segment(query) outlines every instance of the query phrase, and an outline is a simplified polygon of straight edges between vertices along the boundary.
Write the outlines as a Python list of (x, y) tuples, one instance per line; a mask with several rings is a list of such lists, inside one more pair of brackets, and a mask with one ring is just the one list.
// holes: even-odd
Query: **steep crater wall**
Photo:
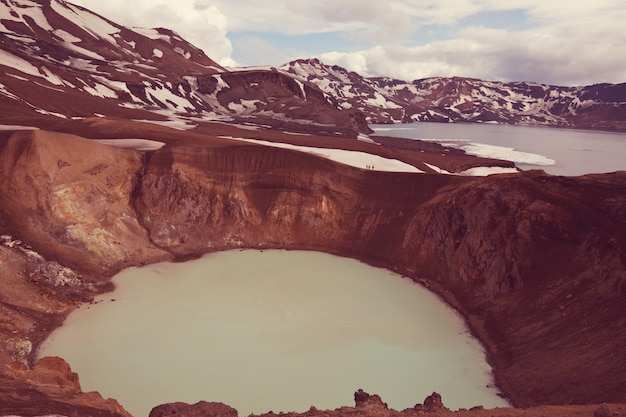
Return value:
[[(70, 286), (56, 286), (36, 275), (36, 263), (14, 247), (2, 248), (3, 281), (0, 302), (5, 320), (0, 325), (0, 335), (5, 346), (27, 338), (37, 344), (77, 302), (76, 291), (87, 297), (122, 267), (174, 258), (184, 259), (212, 251), (244, 247), (318, 250), (351, 257), (399, 272), (431, 288), (464, 315), (475, 334), (484, 342), (501, 390), (517, 405), (626, 402), (626, 360), (626, 304), (626, 173), (569, 178), (549, 176), (541, 172), (474, 178), (429, 174), (384, 173), (352, 168), (304, 153), (241, 143), (216, 142), (211, 146), (166, 146), (142, 158), (140, 153), (95, 144), (71, 135), (25, 132), (4, 136), (0, 150), (2, 165), (1, 231), (19, 237), (48, 259), (70, 267), (95, 289), (83, 291)], [(28, 381), (27, 369), (4, 377)], [(23, 305), (16, 305), (9, 294), (23, 294)], [(72, 198), (55, 199), (70, 189)]]
[(321, 250), (360, 259), (398, 271), (431, 287), (466, 316), (476, 334), (486, 343), (503, 391), (518, 405), (626, 400), (620, 390), (621, 349), (626, 338), (615, 330), (624, 327), (624, 300), (626, 292), (624, 213), (626, 173), (576, 178), (557, 178), (538, 172), (470, 179), (450, 176), (377, 173), (353, 169), (311, 156), (253, 146), (204, 149), (165, 148), (155, 153), (146, 168), (135, 204), (154, 244), (180, 257), (235, 247), (273, 247)]

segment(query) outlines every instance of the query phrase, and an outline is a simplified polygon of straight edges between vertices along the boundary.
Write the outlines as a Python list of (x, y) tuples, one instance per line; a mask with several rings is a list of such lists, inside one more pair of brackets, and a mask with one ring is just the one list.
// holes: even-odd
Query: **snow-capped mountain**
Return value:
[(275, 126), (295, 121), (301, 124), (338, 125), (340, 129), (366, 131), (367, 127), (361, 114), (357, 112), (341, 112), (316, 88), (277, 71), (267, 70), (228, 71), (209, 58), (201, 51), (170, 30), (123, 27), (86, 9), (62, 0), (1, 0), (0, 5), (0, 103), (5, 121), (39, 118), (80, 118), (98, 116), (111, 116), (132, 119), (182, 120), (193, 128), (193, 119), (247, 120), (253, 117), (259, 123)]
[(62, 0), (0, 0), (0, 102), (4, 124), (25, 121), (69, 119), (102, 116), (139, 120), (175, 121), (193, 129), (201, 120), (222, 120), (254, 123), (281, 129), (310, 130), (333, 135), (338, 132), (352, 136), (369, 131), (366, 123), (386, 123), (424, 121), (453, 122), (484, 122), (544, 125), (626, 131), (626, 84), (602, 84), (584, 87), (562, 87), (523, 82), (507, 83), (464, 78), (428, 78), (410, 82), (386, 78), (367, 78), (337, 66), (328, 66), (316, 59), (293, 61), (279, 68), (228, 69), (219, 65), (171, 30), (123, 27), (86, 9)]
[(457, 77), (436, 77), (417, 80), (410, 82), (383, 77), (367, 78), (338, 66), (328, 66), (316, 59), (293, 61), (281, 67), (281, 71), (316, 85), (327, 94), (335, 98), (343, 109), (357, 109), (364, 112), (369, 123), (388, 123), (422, 121), (451, 122), (490, 122), (512, 124), (540, 125), (617, 130), (626, 130), (626, 83), (617, 85), (603, 84), (581, 87), (562, 87), (536, 83), (520, 82), (508, 83)]

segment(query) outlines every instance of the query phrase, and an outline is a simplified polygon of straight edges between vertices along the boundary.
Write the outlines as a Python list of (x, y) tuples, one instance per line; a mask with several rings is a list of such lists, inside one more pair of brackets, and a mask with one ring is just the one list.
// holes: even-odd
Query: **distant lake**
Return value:
[(570, 176), (626, 170), (626, 133), (620, 133), (556, 128), (470, 123), (420, 123), (393, 125), (370, 125), (377, 135), (419, 139), (438, 142), (445, 145), (464, 149), (468, 154), (511, 160), (522, 170), (542, 169), (551, 174)]
[(307, 411), (312, 404), (322, 410), (353, 404), (353, 393), (359, 388), (378, 394), (394, 409), (413, 407), (434, 391), (441, 393), (445, 405), (452, 409), (482, 405), (486, 407), (507, 406), (507, 402), (498, 396), (482, 347), (469, 333), (461, 317), (423, 287), (396, 274), (349, 259), (316, 252), (296, 251), (258, 251), (246, 250), (211, 254), (197, 260), (181, 263), (163, 263), (124, 270), (114, 278), (115, 292), (98, 297), (97, 304), (86, 305), (73, 312), (64, 325), (53, 333), (40, 349), (40, 355), (57, 355), (65, 358), (79, 375), (83, 391), (97, 390), (105, 397), (114, 397), (135, 416), (147, 416), (152, 407), (165, 402), (221, 401), (238, 409), (240, 416), (270, 411)]

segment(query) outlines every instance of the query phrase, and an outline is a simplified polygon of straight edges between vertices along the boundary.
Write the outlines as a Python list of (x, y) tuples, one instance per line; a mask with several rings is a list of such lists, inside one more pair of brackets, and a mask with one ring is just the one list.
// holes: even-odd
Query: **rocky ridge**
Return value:
[(501, 82), (459, 77), (436, 77), (407, 81), (381, 77), (364, 77), (339, 66), (326, 65), (317, 59), (301, 59), (282, 65), (279, 70), (302, 80), (316, 85), (326, 94), (336, 100), (340, 107), (346, 109), (358, 109), (364, 113), (368, 123), (405, 123), (422, 121), (433, 122), (470, 122), (553, 126), (587, 129), (600, 129), (622, 131), (626, 130), (626, 84), (601, 84), (577, 87), (567, 87), (525, 82)]
[[(283, 412), (276, 414), (272, 412), (252, 416), (261, 417), (273, 417), (277, 416), (292, 417), (338, 417), (346, 415), (364, 417), (414, 417), (418, 416), (441, 417), (491, 417), (496, 416), (519, 417), (536, 417), (540, 416), (565, 417), (584, 416), (605, 417), (626, 415), (626, 407), (618, 404), (612, 405), (604, 404), (597, 406), (542, 407), (522, 409), (503, 408), (488, 410), (479, 405), (468, 409), (452, 411), (445, 407), (440, 395), (435, 392), (425, 398), (422, 403), (400, 411), (389, 408), (378, 395), (365, 392), (360, 388), (354, 394), (354, 407), (345, 406), (332, 410), (320, 410), (313, 406), (305, 413)], [(195, 404), (175, 403), (162, 405), (154, 408), (149, 417), (180, 416), (186, 416), (237, 417), (236, 410), (219, 403), (200, 402)]]

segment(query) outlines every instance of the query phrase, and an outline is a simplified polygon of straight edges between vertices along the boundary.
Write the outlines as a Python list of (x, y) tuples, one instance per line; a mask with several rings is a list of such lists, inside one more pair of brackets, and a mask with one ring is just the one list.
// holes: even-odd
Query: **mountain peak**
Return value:
[[(236, 120), (263, 119), (259, 124), (272, 125), (290, 123), (325, 126), (329, 132), (348, 131), (354, 136), (355, 125), (360, 132), (370, 132), (361, 116), (353, 112), (340, 114), (335, 102), (308, 83), (302, 83), (285, 74), (270, 70), (237, 71), (229, 72), (175, 32), (166, 28), (130, 28), (122, 26), (86, 9), (61, 0), (38, 2), (27, 0), (0, 0), (0, 100), (5, 103), (4, 118), (30, 120), (45, 118), (78, 118), (106, 116), (144, 120), (178, 121), (190, 127), (205, 119)], [(340, 126), (331, 126), (330, 120), (337, 122)]]

